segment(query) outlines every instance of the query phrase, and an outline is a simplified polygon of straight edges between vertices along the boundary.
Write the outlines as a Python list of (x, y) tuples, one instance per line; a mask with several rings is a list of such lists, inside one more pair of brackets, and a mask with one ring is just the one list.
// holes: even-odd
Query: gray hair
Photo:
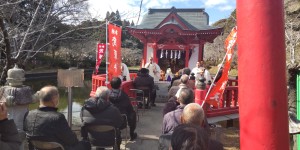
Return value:
[(108, 96), (109, 96), (110, 90), (105, 86), (102, 86), (98, 87), (95, 93), (95, 97), (101, 98), (107, 100)]
[(188, 104), (193, 102), (194, 100), (194, 94), (192, 90), (188, 88), (180, 88), (178, 92), (179, 92), (179, 94), (178, 101), (182, 104)]
[(183, 120), (184, 118), (185, 123), (190, 124), (198, 125), (204, 121), (204, 111), (203, 109), (199, 104), (195, 103), (191, 103), (187, 105), (186, 105), (183, 110), (182, 115)]
[(188, 80), (189, 80), (189, 76), (185, 74), (183, 74), (180, 79), (181, 83), (186, 84), (187, 84)]

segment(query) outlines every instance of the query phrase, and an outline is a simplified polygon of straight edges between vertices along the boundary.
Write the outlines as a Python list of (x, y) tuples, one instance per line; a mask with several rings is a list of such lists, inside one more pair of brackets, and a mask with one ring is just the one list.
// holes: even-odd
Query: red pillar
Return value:
[(186, 53), (185, 58), (185, 67), (188, 67), (189, 65), (189, 51), (190, 47), (188, 46), (185, 47), (185, 53), (186, 51), (185, 55)]
[(238, 54), (239, 63), (238, 67), (239, 75), (239, 109), (240, 125), (240, 144), (242, 150), (248, 150), (252, 149), (259, 150), (289, 150), (288, 120), (287, 105), (287, 89), (285, 71), (286, 67), (285, 60), (284, 16), (283, 0), (237, 0)]
[(205, 42), (201, 41), (199, 43), (199, 49), (198, 53), (199, 51), (198, 56), (198, 62), (202, 61), (203, 59), (204, 50), (204, 46)]
[(146, 42), (144, 42), (144, 46), (143, 57), (141, 65), (141, 67), (145, 65), (146, 64), (148, 60), (147, 59), (147, 47), (148, 43)]
[(157, 45), (158, 44), (154, 43), (152, 49), (153, 47), (153, 61), (157, 64), (158, 64), (157, 53)]

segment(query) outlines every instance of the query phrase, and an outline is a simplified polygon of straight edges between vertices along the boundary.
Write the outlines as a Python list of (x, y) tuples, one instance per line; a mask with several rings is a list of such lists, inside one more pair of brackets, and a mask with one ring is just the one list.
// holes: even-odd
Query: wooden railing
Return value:
[[(228, 85), (225, 90), (223, 94), (223, 97), (219, 103), (219, 107), (217, 108), (209, 108), (207, 111), (207, 117), (221, 116), (225, 115), (238, 113), (238, 107), (239, 109), (238, 102), (238, 80), (229, 79), (228, 81)], [(92, 90), (90, 94), (90, 96), (94, 96), (94, 95), (98, 86), (106, 86), (105, 81), (106, 81), (105, 74), (100, 74), (102, 75), (93, 75), (92, 78)], [(129, 90), (134, 88), (133, 83), (132, 81), (131, 81), (124, 81), (126, 82), (122, 82), (122, 84), (121, 89), (130, 97), (134, 97), (135, 95), (136, 94)], [(136, 73), (130, 73), (130, 78), (133, 79), (138, 75)], [(111, 89), (110, 84), (106, 85)]]
[[(217, 108), (209, 108), (207, 111), (207, 117), (221, 116), (226, 115), (238, 113), (238, 107), (239, 109), (238, 100), (238, 86), (227, 86), (223, 94), (223, 98), (221, 99), (219, 103), (219, 107)], [(237, 82), (236, 83), (237, 85)]]

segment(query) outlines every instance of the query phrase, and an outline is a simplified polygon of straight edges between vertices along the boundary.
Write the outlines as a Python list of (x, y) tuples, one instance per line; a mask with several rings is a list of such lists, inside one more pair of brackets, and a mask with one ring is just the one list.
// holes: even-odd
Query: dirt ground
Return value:
[(223, 145), (225, 150), (238, 150), (240, 149), (239, 130), (239, 121), (240, 120), (236, 119), (231, 123), (233, 123), (232, 127), (226, 127), (228, 126), (226, 121), (216, 123), (217, 127), (211, 129), (211, 138), (220, 141)]

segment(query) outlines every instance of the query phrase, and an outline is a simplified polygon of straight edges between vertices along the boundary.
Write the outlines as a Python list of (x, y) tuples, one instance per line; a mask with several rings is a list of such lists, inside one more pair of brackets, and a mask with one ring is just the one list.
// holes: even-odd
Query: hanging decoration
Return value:
[(181, 57), (181, 51), (179, 51), (178, 55), (178, 59), (182, 58)]
[(163, 58), (163, 50), (162, 48), (160, 58)]
[(165, 52), (166, 58), (169, 58), (167, 57), (168, 55), (168, 51), (166, 49)]
[(177, 55), (178, 51), (176, 50), (174, 54), (174, 59), (177, 59)]
[(173, 59), (173, 50), (171, 50), (171, 53), (170, 56), (171, 54), (170, 58)]

